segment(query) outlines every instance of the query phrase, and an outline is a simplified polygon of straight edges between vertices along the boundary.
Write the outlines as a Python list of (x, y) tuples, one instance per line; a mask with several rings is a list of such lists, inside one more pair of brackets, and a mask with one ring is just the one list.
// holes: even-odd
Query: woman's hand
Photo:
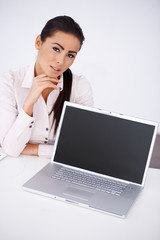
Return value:
[(55, 78), (48, 77), (46, 74), (40, 74), (40, 75), (34, 78), (33, 81), (30, 91), (25, 101), (23, 106), (23, 110), (29, 115), (32, 116), (33, 114), (33, 107), (36, 102), (40, 96), (44, 89), (50, 88), (54, 89), (58, 89), (57, 84), (62, 81)]

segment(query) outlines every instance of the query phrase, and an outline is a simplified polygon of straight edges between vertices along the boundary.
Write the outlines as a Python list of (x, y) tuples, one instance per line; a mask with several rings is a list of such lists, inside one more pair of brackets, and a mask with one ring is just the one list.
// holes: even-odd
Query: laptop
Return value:
[(144, 187), (147, 171), (149, 165), (154, 144), (158, 125), (157, 123), (106, 111), (69, 102), (65, 102), (63, 108), (54, 146), (51, 162), (47, 165), (23, 185), (23, 189), (32, 192), (68, 202), (77, 205), (107, 213), (121, 217), (125, 217), (141, 191)]

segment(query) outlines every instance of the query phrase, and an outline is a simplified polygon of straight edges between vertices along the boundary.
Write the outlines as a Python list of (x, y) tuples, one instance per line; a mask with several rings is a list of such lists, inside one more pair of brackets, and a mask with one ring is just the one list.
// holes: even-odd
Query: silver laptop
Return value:
[(154, 122), (139, 119), (97, 109), (68, 102), (65, 102), (62, 112), (59, 126), (51, 160), (47, 165), (27, 182), (22, 186), (25, 190), (40, 194), (92, 209), (108, 213), (122, 217), (125, 217), (138, 195), (144, 187), (145, 180), (151, 157), (156, 135), (158, 124)]

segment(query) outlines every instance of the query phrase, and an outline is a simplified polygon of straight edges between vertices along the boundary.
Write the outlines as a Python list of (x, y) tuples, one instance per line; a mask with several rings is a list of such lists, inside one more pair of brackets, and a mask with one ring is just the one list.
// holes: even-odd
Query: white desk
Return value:
[(145, 187), (141, 194), (131, 209), (126, 219), (122, 219), (109, 215), (90, 210), (67, 203), (38, 195), (26, 192), (22, 189), (22, 185), (33, 175), (49, 162), (49, 160), (43, 158), (22, 156), (18, 158), (12, 158), (8, 157), (0, 161), (0, 239), (3, 240), (59, 240), (67, 239), (72, 240), (91, 240), (89, 239), (112, 240), (122, 239), (131, 240), (160, 240), (160, 170), (156, 169), (149, 169)]

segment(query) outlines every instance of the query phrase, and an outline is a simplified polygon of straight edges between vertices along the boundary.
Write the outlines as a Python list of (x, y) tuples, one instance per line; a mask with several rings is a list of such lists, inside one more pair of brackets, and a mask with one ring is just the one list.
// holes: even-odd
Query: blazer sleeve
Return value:
[(3, 149), (7, 154), (12, 156), (15, 157), (19, 156), (21, 152), (22, 152), (29, 140), (31, 135), (33, 124), (34, 126), (34, 118), (26, 114), (22, 109), (18, 112), (17, 108), (16, 99), (14, 91), (14, 75), (8, 72), (4, 76), (0, 77), (0, 143)]

